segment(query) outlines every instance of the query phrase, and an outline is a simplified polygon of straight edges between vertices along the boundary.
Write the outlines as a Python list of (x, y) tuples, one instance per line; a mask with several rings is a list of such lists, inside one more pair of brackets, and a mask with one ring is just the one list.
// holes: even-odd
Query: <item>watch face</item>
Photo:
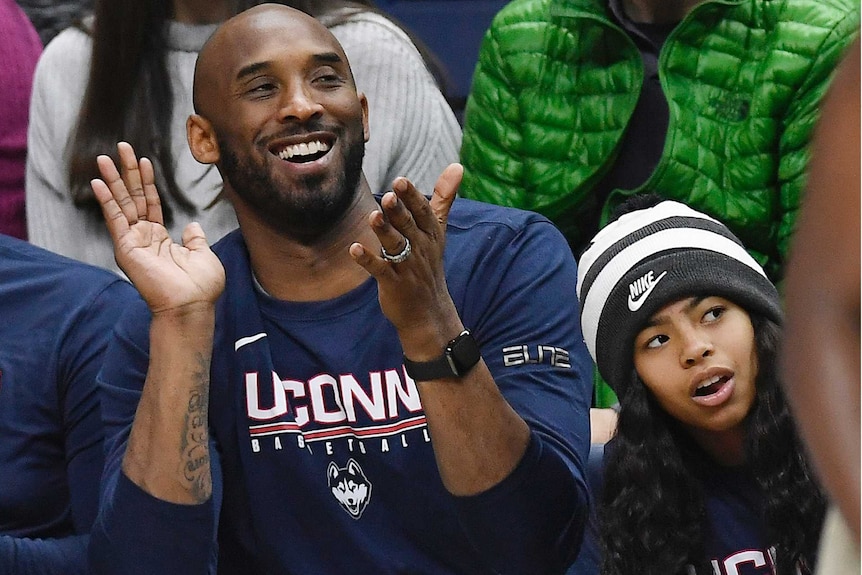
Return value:
[(404, 357), (404, 366), (408, 375), (416, 381), (427, 381), (462, 376), (478, 363), (480, 356), (479, 346), (468, 330), (464, 330), (461, 334), (446, 345), (442, 355), (433, 360), (424, 362), (414, 362)]
[(480, 360), (480, 351), (477, 343), (470, 333), (466, 330), (452, 342), (447, 350), (447, 355), (450, 357), (452, 365), (457, 375), (462, 375), (474, 366)]

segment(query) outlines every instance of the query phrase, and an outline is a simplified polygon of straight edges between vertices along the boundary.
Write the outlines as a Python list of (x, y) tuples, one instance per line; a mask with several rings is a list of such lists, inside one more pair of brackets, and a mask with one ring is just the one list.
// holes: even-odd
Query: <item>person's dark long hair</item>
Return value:
[[(153, 161), (166, 222), (171, 222), (173, 209), (193, 212), (193, 205), (176, 183), (170, 138), (173, 101), (169, 75), (165, 62), (167, 50), (163, 24), (172, 16), (172, 0), (96, 0), (92, 27), (80, 21), (77, 26), (92, 36), (93, 47), (89, 77), (76, 129), (68, 144), (71, 195), (75, 204), (98, 215), (98, 205), (88, 182), (99, 175), (95, 160), (98, 154), (110, 154), (117, 161), (115, 150), (117, 141), (129, 141), (139, 157), (146, 156)], [(395, 22), (411, 37), (445, 94), (446, 76), (440, 63), (427, 48), (398, 22), (375, 8), (370, 0), (283, 0), (279, 3), (299, 9), (317, 18), (328, 28), (342, 23), (358, 12), (372, 11)], [(232, 0), (231, 12), (237, 13), (258, 4), (264, 0)]]
[[(687, 565), (694, 566), (698, 575), (711, 575), (713, 571), (705, 554), (706, 512), (702, 488), (689, 466), (689, 454), (698, 449), (687, 433), (657, 403), (637, 375), (633, 372), (632, 381), (621, 400), (617, 433), (605, 467), (604, 484), (599, 511), (602, 554), (602, 575), (687, 575)], [(777, 361), (781, 331), (777, 324), (761, 317), (752, 316), (758, 361), (755, 402), (747, 419), (747, 460), (761, 492), (767, 541), (776, 550), (776, 571), (778, 575), (792, 575), (797, 563), (803, 567), (803, 574), (812, 569), (825, 510), (824, 496), (808, 465), (778, 378)]]
[(174, 162), (171, 151), (170, 125), (173, 109), (173, 96), (165, 60), (167, 53), (164, 24), (171, 17), (172, 4), (171, 0), (96, 0), (91, 26), (79, 22), (79, 27), (92, 36), (93, 44), (89, 77), (76, 129), (69, 143), (70, 184), (73, 201), (79, 207), (92, 209), (96, 214), (98, 206), (89, 184), (91, 179), (99, 176), (95, 160), (98, 154), (109, 154), (117, 161), (115, 150), (117, 141), (130, 141), (138, 156), (148, 156), (153, 162), (166, 220), (171, 221), (173, 208), (191, 211), (193, 206), (176, 182), (174, 175)]

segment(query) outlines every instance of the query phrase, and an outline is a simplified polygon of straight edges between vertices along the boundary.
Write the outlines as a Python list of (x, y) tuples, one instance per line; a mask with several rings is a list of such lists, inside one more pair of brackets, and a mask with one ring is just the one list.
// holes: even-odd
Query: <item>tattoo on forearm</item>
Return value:
[(195, 374), (196, 384), (190, 392), (185, 418), (181, 448), (181, 452), (184, 477), (195, 500), (199, 502), (205, 501), (211, 496), (212, 487), (208, 439), (208, 414), (209, 362), (201, 358), (199, 362), (199, 371)]

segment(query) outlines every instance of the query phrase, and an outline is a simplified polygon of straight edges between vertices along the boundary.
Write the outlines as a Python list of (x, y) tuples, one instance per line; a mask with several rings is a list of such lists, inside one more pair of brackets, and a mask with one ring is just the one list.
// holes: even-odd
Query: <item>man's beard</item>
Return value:
[[(327, 179), (327, 175), (317, 175), (301, 177), (290, 183), (289, 189), (273, 179), (264, 162), (248, 156), (241, 159), (227, 143), (220, 140), (222, 176), (231, 186), (236, 194), (271, 228), (278, 232), (286, 234), (303, 243), (310, 244), (334, 228), (346, 213), (353, 202), (357, 192), (362, 169), (365, 146), (361, 135), (347, 145), (344, 160), (344, 169), (333, 179)], [(282, 194), (276, 190), (285, 190)]]

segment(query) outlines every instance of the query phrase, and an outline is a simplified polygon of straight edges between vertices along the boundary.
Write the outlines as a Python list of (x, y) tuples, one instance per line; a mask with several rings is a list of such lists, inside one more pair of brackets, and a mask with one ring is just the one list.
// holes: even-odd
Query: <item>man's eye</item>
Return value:
[(314, 83), (321, 84), (327, 86), (341, 86), (344, 82), (342, 77), (336, 74), (321, 74), (314, 79)]
[(275, 85), (273, 83), (266, 82), (253, 85), (249, 88), (248, 93), (256, 94), (269, 92), (275, 89)]

